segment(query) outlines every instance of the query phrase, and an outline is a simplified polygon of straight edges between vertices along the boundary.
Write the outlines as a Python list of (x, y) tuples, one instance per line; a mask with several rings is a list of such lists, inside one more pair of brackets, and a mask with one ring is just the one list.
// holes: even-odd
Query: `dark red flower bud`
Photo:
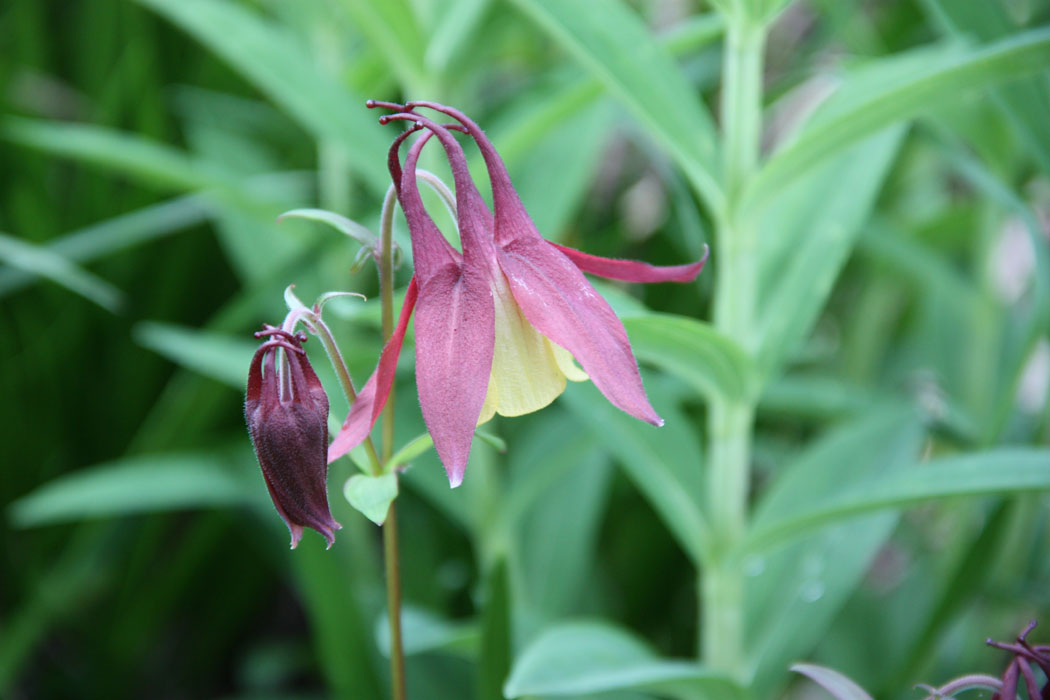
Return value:
[[(307, 339), (303, 333), (295, 335), (270, 325), (255, 336), (271, 336), (257, 350), (251, 362), (246, 394), (245, 415), (254, 448), (275, 507), (290, 529), (292, 549), (297, 546), (305, 526), (313, 528), (326, 538), (329, 548), (334, 541), (334, 531), (342, 527), (332, 518), (327, 498), (328, 400), (322, 385), (309, 363), (301, 344)], [(283, 349), (282, 371), (278, 373), (276, 363), (279, 348)]]

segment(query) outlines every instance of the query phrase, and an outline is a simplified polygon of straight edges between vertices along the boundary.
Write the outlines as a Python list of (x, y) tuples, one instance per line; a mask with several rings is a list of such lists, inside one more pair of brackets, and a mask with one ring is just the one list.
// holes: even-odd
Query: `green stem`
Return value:
[[(762, 68), (766, 28), (742, 12), (727, 18), (721, 119), (724, 133), (724, 168), (727, 197), (726, 209), (717, 213), (719, 250), (714, 315), (715, 326), (745, 349), (754, 350), (757, 285), (757, 228), (753, 217), (737, 209), (736, 201), (757, 168), (761, 142)], [(710, 668), (744, 680), (744, 577), (739, 558), (732, 555), (746, 532), (751, 447), (755, 402), (754, 396), (735, 400), (717, 401), (709, 405), (708, 432), (707, 506), (714, 538), (713, 552), (699, 587), (701, 617), (700, 639), (703, 661)]]
[(708, 512), (712, 523), (715, 546), (707, 570), (703, 573), (700, 591), (701, 601), (701, 646), (704, 664), (738, 678), (742, 674), (744, 653), (743, 620), (744, 601), (743, 596), (744, 578), (739, 557), (733, 556), (733, 550), (744, 536), (747, 523), (747, 507), (750, 472), (750, 445), (752, 434), (754, 404), (750, 401), (712, 404), (709, 408), (709, 435)]
[[(351, 377), (344, 359), (327, 325), (319, 317), (308, 320), (304, 319), (304, 323), (309, 325), (311, 333), (319, 338), (334, 369), (349, 406), (356, 400), (356, 391), (353, 385)], [(383, 463), (380, 459), (372, 440), (369, 436), (363, 443), (368, 454), (373, 474), (377, 476), (381, 474)]]
[(403, 646), (401, 631), (401, 581), (400, 574), (395, 500), (391, 502), (387, 517), (382, 528), (383, 534), (385, 570), (390, 640), (392, 696), (393, 700), (405, 700), (406, 693)]
[[(401, 585), (397, 531), (396, 500), (391, 502), (383, 528), (383, 534), (390, 646), (392, 696), (394, 700), (405, 700), (406, 694), (403, 647), (401, 632)], [(379, 273), (382, 320), (382, 333), (384, 345), (391, 339), (394, 327), (393, 302), (394, 271), (393, 258), (393, 214), (396, 201), (393, 188), (389, 188), (385, 198), (381, 215)], [(395, 392), (392, 388), (382, 415), (382, 462), (385, 466), (393, 455), (394, 437), (394, 406)]]

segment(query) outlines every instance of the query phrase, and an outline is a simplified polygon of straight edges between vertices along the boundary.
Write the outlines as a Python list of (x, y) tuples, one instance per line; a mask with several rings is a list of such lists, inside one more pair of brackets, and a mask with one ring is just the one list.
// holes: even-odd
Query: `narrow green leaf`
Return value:
[(380, 476), (374, 476), (362, 474), (356, 474), (350, 477), (344, 485), (344, 496), (351, 506), (360, 512), (377, 525), (384, 525), (391, 503), (398, 497), (398, 486), (397, 475), (393, 473), (388, 473)]
[(32, 527), (54, 523), (192, 508), (241, 505), (256, 502), (256, 486), (232, 472), (219, 454), (202, 453), (198, 454), (166, 454), (132, 457), (82, 469), (51, 481), (11, 504), (8, 514), (17, 527)]
[(54, 154), (78, 158), (111, 169), (134, 174), (147, 182), (163, 188), (182, 190), (202, 189), (223, 184), (212, 174), (206, 172), (184, 152), (170, 146), (133, 134), (95, 125), (38, 120), (10, 117), (3, 122), (3, 134), (7, 139)]
[(815, 322), (872, 208), (883, 181), (895, 159), (904, 131), (898, 126), (871, 137), (795, 180), (780, 192), (762, 216), (760, 227), (760, 260), (758, 338), (759, 342), (758, 361), (760, 370), (766, 375), (774, 374), (807, 335)]
[(321, 209), (309, 208), (302, 208), (288, 211), (281, 214), (277, 219), (278, 223), (287, 218), (298, 218), (325, 223), (358, 242), (363, 246), (378, 251), (378, 238), (370, 229), (348, 218), (333, 212)]
[(977, 308), (985, 302), (975, 284), (966, 278), (943, 256), (929, 249), (913, 237), (907, 236), (889, 222), (879, 219), (867, 226), (859, 242), (863, 251), (874, 259), (890, 267), (896, 275), (909, 278), (912, 282), (925, 288), (928, 293), (937, 293), (961, 313)]
[(110, 312), (116, 312), (122, 304), (122, 294), (118, 289), (104, 280), (81, 268), (60, 254), (41, 246), (37, 246), (15, 237), (0, 233), (0, 261), (16, 269), (48, 279), (85, 298)]
[(165, 190), (186, 191), (209, 190), (226, 203), (255, 216), (270, 219), (278, 212), (269, 201), (245, 188), (239, 180), (215, 165), (194, 158), (176, 148), (133, 134), (95, 125), (57, 122), (9, 117), (2, 124), (1, 135), (17, 143), (59, 156), (77, 159), (108, 169), (134, 176), (145, 184)]
[(697, 192), (715, 209), (720, 208), (723, 197), (720, 185), (716, 134), (713, 121), (695, 91), (666, 52), (652, 36), (636, 15), (618, 0), (608, 0), (602, 4), (600, 16), (595, 14), (593, 6), (586, 0), (514, 0), (515, 4), (569, 52), (633, 113), (687, 174)]
[(428, 85), (428, 76), (423, 64), (423, 49), (425, 42), (410, 0), (385, 0), (379, 3), (372, 0), (345, 0), (342, 4), (356, 27), (397, 76), (398, 80), (408, 93), (423, 89)]
[[(995, 104), (1017, 132), (1026, 149), (1046, 174), (1050, 174), (1050, 121), (1045, 116), (1050, 113), (1050, 89), (1044, 76), (1035, 76), (998, 87), (992, 91)], [(920, 5), (942, 25), (948, 33), (967, 40), (975, 39), (986, 42), (1000, 39), (1017, 31), (1016, 23), (1010, 18), (1004, 3), (995, 2), (963, 3), (943, 0), (923, 0)]]
[(494, 434), (476, 428), (475, 432), (475, 436), (494, 450), (502, 454), (507, 452), (508, 448), (506, 441)]
[[(406, 656), (438, 651), (469, 657), (475, 653), (480, 639), (478, 624), (473, 620), (464, 622), (452, 621), (417, 606), (406, 604), (402, 607), (401, 615), (403, 644), (403, 650)], [(378, 647), (383, 654), (389, 657), (390, 651), (390, 631), (387, 617), (383, 615), (376, 621), (375, 634)]]
[(576, 696), (619, 690), (635, 690), (652, 692), (668, 698), (693, 699), (742, 698), (742, 690), (726, 677), (705, 669), (693, 662), (661, 659), (642, 643), (621, 629), (600, 622), (578, 622), (559, 625), (546, 631), (526, 647), (516, 660), (503, 692), (508, 697), (564, 695)]
[(324, 676), (326, 684), (334, 698), (383, 698), (383, 681), (387, 671), (372, 640), (370, 621), (378, 617), (381, 604), (370, 592), (382, 587), (381, 578), (367, 566), (360, 565), (361, 551), (352, 552), (340, 542), (348, 540), (363, 549), (367, 549), (368, 539), (354, 536), (353, 528), (372, 528), (361, 519), (355, 517), (356, 523), (345, 522), (335, 546), (328, 552), (315, 536), (304, 539), (292, 555), (287, 555), (293, 573), (298, 595), (303, 603), (312, 640), (312, 655)]
[(429, 433), (424, 433), (415, 437), (399, 449), (390, 459), (384, 467), (384, 471), (388, 471), (395, 468), (407, 465), (413, 460), (428, 450), (433, 447), (433, 440)]
[(848, 677), (833, 669), (816, 665), (799, 663), (791, 666), (791, 670), (808, 677), (820, 685), (838, 700), (872, 700), (870, 695)]
[(545, 410), (529, 423), (527, 430), (517, 435), (508, 458), (509, 481), (501, 508), (504, 520), (515, 539), (520, 562), (516, 588), (517, 605), (543, 616), (559, 617), (572, 611), (587, 598), (594, 578), (593, 564), (610, 481), (614, 473), (609, 459), (595, 437), (561, 407), (556, 405)]
[(650, 380), (645, 385), (652, 403), (665, 419), (667, 424), (659, 428), (643, 423), (614, 407), (589, 382), (568, 386), (562, 399), (581, 423), (588, 426), (596, 438), (615, 456), (635, 486), (649, 501), (689, 557), (697, 564), (706, 558), (710, 538), (708, 526), (701, 509), (703, 500), (702, 454), (687, 418), (676, 409), (659, 382)]
[[(871, 563), (895, 527), (898, 516), (893, 511), (867, 515), (834, 525), (770, 551), (747, 554), (742, 563), (746, 576), (746, 633), (754, 666), (753, 687), (756, 697), (773, 697), (787, 680), (784, 671), (792, 661), (810, 654), (869, 570)], [(924, 431), (915, 411), (900, 404), (878, 409), (833, 430), (811, 444), (798, 457), (779, 467), (777, 476), (755, 508), (755, 523), (771, 522), (801, 507), (840, 492), (844, 487), (877, 479), (912, 465), (919, 452)]]
[[(43, 243), (42, 247), (74, 263), (84, 263), (103, 257), (107, 254), (158, 238), (195, 225), (206, 219), (206, 207), (199, 196), (187, 196), (167, 201), (109, 219), (77, 230)], [(18, 289), (38, 278), (35, 274), (18, 269), (0, 269), (0, 297)]]
[(425, 61), (427, 68), (433, 73), (442, 74), (447, 70), (454, 58), (471, 48), (470, 40), (478, 28), (492, 0), (453, 0), (449, 7), (443, 12), (426, 48)]
[(346, 86), (330, 78), (310, 57), (305, 47), (288, 31), (241, 5), (217, 0), (139, 0), (144, 4), (176, 24), (217, 54), (299, 122), (319, 140), (331, 140), (346, 149), (348, 165), (361, 174), (377, 196), (382, 196), (387, 185), (385, 144), (389, 141), (364, 105), (365, 99), (352, 94)]
[(793, 141), (776, 152), (763, 167), (746, 191), (740, 206), (744, 210), (763, 206), (766, 200), (777, 193), (788, 183), (838, 151), (898, 121), (910, 118), (935, 105), (946, 96), (1021, 77), (1050, 66), (1050, 28), (1045, 27), (1024, 32), (980, 48), (960, 48), (952, 44), (939, 51), (925, 47), (874, 62), (846, 83), (814, 116)]
[(943, 458), (876, 478), (787, 514), (773, 521), (758, 523), (747, 538), (746, 547), (751, 550), (764, 549), (776, 542), (805, 534), (842, 520), (878, 510), (897, 509), (932, 500), (964, 496), (996, 495), (1050, 490), (1050, 450), (1030, 448), (1001, 448), (984, 452)]
[(240, 390), (246, 385), (249, 364), (258, 344), (246, 338), (241, 338), (222, 333), (157, 322), (142, 322), (133, 327), (132, 334), (137, 342), (181, 366)]
[(833, 376), (820, 374), (797, 374), (779, 378), (764, 386), (758, 409), (763, 412), (809, 418), (824, 422), (858, 415), (878, 404), (893, 401), (891, 393), (851, 384)]
[(651, 314), (643, 317), (628, 317), (624, 321), (634, 352), (640, 361), (650, 363), (684, 381), (700, 395), (710, 400), (739, 400), (748, 398), (756, 389), (757, 383), (752, 363), (745, 353), (731, 340), (704, 322), (679, 316)]

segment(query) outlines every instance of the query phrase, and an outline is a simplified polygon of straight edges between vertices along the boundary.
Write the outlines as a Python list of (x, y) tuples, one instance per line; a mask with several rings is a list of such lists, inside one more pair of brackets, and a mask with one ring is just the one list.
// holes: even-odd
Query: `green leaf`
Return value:
[(837, 494), (810, 503), (771, 522), (758, 522), (747, 538), (746, 547), (751, 550), (765, 549), (775, 543), (817, 530), (829, 524), (879, 510), (900, 509), (923, 502), (953, 497), (1019, 493), (1050, 490), (1050, 450), (1030, 448), (1001, 448), (978, 453), (942, 458), (904, 470), (882, 475)]
[(255, 485), (229, 470), (223, 457), (210, 453), (195, 454), (165, 454), (131, 457), (82, 469), (50, 481), (10, 505), (8, 514), (17, 527), (32, 527), (56, 523), (203, 507), (232, 506), (257, 502)]
[(896, 122), (913, 117), (950, 95), (1027, 75), (1050, 66), (1050, 29), (1045, 27), (1021, 33), (980, 48), (963, 48), (951, 44), (942, 49), (925, 47), (872, 62), (856, 75), (848, 79), (840, 91), (823, 105), (795, 138), (772, 156), (746, 190), (739, 208), (746, 210), (764, 206), (765, 201), (801, 175), (840, 150)]
[(119, 290), (104, 280), (81, 268), (60, 254), (45, 247), (38, 246), (6, 234), (0, 233), (0, 261), (16, 269), (48, 279), (85, 298), (110, 312), (116, 312), (122, 304), (122, 295)]
[[(438, 651), (460, 656), (471, 657), (476, 652), (480, 637), (480, 632), (476, 621), (459, 622), (451, 621), (423, 608), (406, 603), (401, 610), (403, 649), (406, 656)], [(381, 652), (389, 658), (390, 652), (390, 633), (388, 619), (385, 614), (376, 621), (375, 633), (377, 644)]]
[[(786, 681), (784, 670), (796, 658), (808, 655), (823, 638), (841, 608), (867, 574), (872, 561), (895, 526), (898, 514), (884, 511), (829, 527), (807, 538), (792, 541), (775, 550), (746, 555), (742, 562), (746, 577), (746, 633), (755, 670), (753, 685), (756, 697), (776, 697), (778, 687)], [(837, 493), (846, 486), (891, 474), (914, 462), (921, 446), (924, 431), (916, 412), (903, 405), (885, 406), (829, 432), (780, 469), (755, 510), (755, 526), (775, 520), (801, 506)]]
[(431, 72), (441, 74), (446, 71), (454, 58), (471, 48), (471, 41), (492, 0), (453, 0), (447, 8), (443, 11), (427, 45), (424, 59), (427, 67)]
[(623, 319), (634, 351), (640, 361), (653, 364), (685, 382), (699, 394), (710, 400), (742, 400), (751, 396), (758, 386), (751, 360), (734, 342), (706, 323), (680, 316), (651, 314), (643, 317), (632, 317)]
[(384, 525), (391, 503), (398, 497), (398, 482), (396, 473), (389, 473), (378, 476), (374, 476), (362, 474), (355, 474), (348, 479), (344, 486), (344, 495), (347, 501), (356, 509), (377, 525)]
[[(998, 87), (992, 91), (994, 102), (1019, 135), (1027, 151), (1043, 170), (1045, 174), (1050, 174), (1050, 121), (1045, 116), (1050, 113), (1050, 90), (1044, 76), (1034, 76)], [(1010, 17), (1004, 4), (997, 2), (963, 3), (940, 0), (925, 0), (919, 4), (952, 34), (965, 39), (977, 39), (985, 42), (1002, 38), (1016, 31), (1016, 24)]]
[[(335, 546), (328, 552), (315, 536), (304, 539), (288, 562), (294, 574), (297, 594), (302, 601), (312, 639), (312, 656), (322, 672), (333, 697), (344, 698), (361, 697), (370, 698), (383, 696), (381, 662), (371, 639), (370, 621), (379, 616), (380, 603), (369, 592), (382, 588), (382, 581), (371, 562), (362, 562), (370, 540), (364, 537), (355, 537), (354, 528), (372, 528), (358, 517), (355, 523), (345, 522)], [(353, 552), (341, 544), (345, 540), (359, 544), (358, 550)]]
[(348, 218), (333, 212), (321, 209), (309, 208), (302, 208), (288, 211), (280, 215), (277, 220), (279, 224), (284, 218), (298, 218), (325, 223), (358, 242), (363, 246), (378, 251), (378, 238), (370, 229)]
[(365, 100), (351, 93), (346, 86), (331, 78), (312, 60), (304, 46), (287, 30), (239, 4), (217, 0), (139, 0), (144, 4), (176, 24), (218, 55), (306, 128), (319, 140), (329, 140), (346, 148), (348, 165), (360, 173), (376, 195), (383, 196), (389, 179), (386, 167), (386, 136), (364, 106)]
[(503, 517), (516, 540), (520, 568), (517, 577), (517, 604), (542, 616), (559, 616), (569, 613), (588, 597), (589, 585), (594, 576), (593, 564), (610, 482), (614, 472), (598, 440), (559, 405), (546, 409), (528, 424), (526, 431), (518, 433), (508, 460), (509, 481), (501, 507)]
[(239, 180), (212, 163), (196, 159), (176, 148), (133, 134), (95, 125), (45, 121), (10, 117), (3, 121), (1, 134), (9, 140), (52, 154), (84, 161), (111, 170), (132, 175), (144, 183), (164, 190), (187, 191), (207, 190), (224, 202), (257, 218), (270, 219), (279, 211), (266, 198), (246, 187)]
[(870, 410), (874, 405), (893, 401), (892, 394), (875, 389), (854, 385), (833, 376), (818, 374), (798, 374), (778, 378), (765, 386), (758, 406), (761, 412), (809, 418), (824, 422), (855, 416)]
[(10, 117), (3, 122), (3, 135), (9, 140), (47, 152), (88, 161), (110, 169), (133, 174), (146, 182), (165, 189), (192, 190), (225, 185), (214, 173), (208, 173), (186, 153), (171, 146), (136, 135), (101, 126)]
[(395, 74), (406, 92), (412, 93), (426, 88), (429, 78), (423, 64), (424, 39), (411, 4), (408, 0), (385, 0), (379, 3), (372, 0), (348, 0), (340, 4), (350, 16), (356, 29), (369, 41), (376, 52), (381, 55)]
[[(100, 222), (47, 241), (41, 247), (73, 263), (89, 262), (113, 252), (156, 239), (203, 222), (206, 214), (204, 202), (199, 196), (186, 196), (151, 206)], [(10, 293), (30, 283), (37, 278), (35, 273), (20, 269), (0, 269), (0, 296)]]
[(720, 185), (716, 134), (713, 121), (695, 91), (666, 51), (653, 37), (636, 15), (618, 0), (606, 0), (597, 16), (589, 0), (513, 0), (518, 6), (570, 53), (631, 111), (687, 174), (696, 190), (715, 209), (720, 207), (723, 197)]
[(582, 695), (619, 690), (636, 690), (652, 692), (667, 697), (684, 699), (711, 698), (740, 698), (743, 692), (730, 679), (701, 667), (693, 662), (661, 659), (642, 643), (626, 632), (605, 623), (593, 622), (566, 623), (549, 629), (528, 645), (516, 660), (503, 691), (507, 698), (516, 698), (527, 695)]
[(222, 333), (157, 322), (142, 322), (133, 326), (132, 335), (139, 344), (152, 350), (181, 366), (240, 390), (244, 390), (251, 358), (258, 346), (256, 342)]
[(791, 666), (791, 670), (808, 677), (820, 685), (838, 700), (871, 700), (871, 696), (848, 677), (832, 669), (816, 665), (799, 663)]
[(867, 219), (901, 142), (903, 129), (898, 127), (873, 136), (792, 182), (780, 192), (763, 214), (760, 227), (758, 350), (758, 366), (765, 376), (774, 374), (810, 331), (852, 249), (862, 225)]
[(643, 423), (612, 406), (590, 382), (569, 385), (563, 395), (563, 400), (581, 423), (588, 426), (594, 436), (618, 461), (635, 486), (649, 501), (685, 552), (697, 564), (706, 558), (710, 535), (702, 509), (704, 487), (702, 477), (703, 456), (689, 421), (675, 406), (660, 382), (646, 381), (646, 389), (655, 408), (666, 419), (666, 424), (659, 428)]

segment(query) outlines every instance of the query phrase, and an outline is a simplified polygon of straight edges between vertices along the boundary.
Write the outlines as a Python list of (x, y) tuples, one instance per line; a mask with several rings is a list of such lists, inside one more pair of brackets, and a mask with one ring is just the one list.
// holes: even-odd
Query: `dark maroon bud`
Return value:
[[(290, 529), (292, 549), (300, 542), (304, 526), (313, 528), (327, 539), (329, 548), (334, 541), (334, 531), (342, 527), (332, 518), (327, 498), (328, 400), (322, 385), (309, 363), (302, 344), (307, 338), (301, 333), (295, 335), (278, 328), (267, 326), (256, 337), (270, 336), (256, 351), (250, 365), (245, 404), (245, 416), (255, 451), (275, 507)], [(279, 349), (283, 349), (282, 372), (278, 373), (276, 362)]]

